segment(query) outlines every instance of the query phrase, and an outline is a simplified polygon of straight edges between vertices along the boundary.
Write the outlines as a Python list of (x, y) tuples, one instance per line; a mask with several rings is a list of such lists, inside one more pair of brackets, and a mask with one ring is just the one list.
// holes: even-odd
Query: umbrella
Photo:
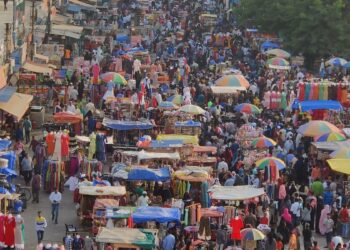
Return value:
[(346, 138), (343, 134), (336, 132), (330, 132), (314, 138), (315, 141), (318, 142), (327, 142), (338, 141), (342, 141), (346, 140)]
[(350, 175), (350, 159), (328, 159), (327, 162), (331, 169), (334, 171), (345, 174)]
[(177, 105), (181, 105), (183, 103), (184, 99), (182, 95), (177, 94), (172, 96), (171, 96), (166, 99), (166, 101), (172, 102)]
[(241, 235), (241, 238), (244, 240), (252, 240), (256, 241), (258, 240), (262, 240), (266, 237), (265, 236), (260, 230), (253, 228), (246, 228), (240, 231)]
[(336, 132), (341, 133), (340, 129), (339, 129), (334, 125), (326, 121), (320, 120), (313, 120), (315, 121), (311, 121), (303, 125), (298, 128), (297, 132), (305, 136), (315, 137), (318, 136), (326, 134), (324, 133)]
[(272, 231), (271, 230), (271, 229), (268, 225), (264, 224), (259, 224), (257, 227), (257, 229), (261, 231), (266, 234)]
[(274, 57), (270, 59), (265, 63), (270, 67), (268, 68), (283, 70), (289, 70), (290, 68), (289, 62), (283, 58), (278, 57)]
[(259, 160), (255, 162), (256, 166), (261, 169), (263, 169), (268, 166), (275, 166), (280, 170), (284, 169), (286, 167), (285, 163), (281, 159), (274, 157), (266, 157), (264, 158)]
[(273, 56), (281, 58), (285, 58), (285, 59), (290, 57), (291, 55), (287, 51), (280, 49), (276, 48), (278, 49), (271, 49), (265, 52), (265, 54), (269, 55), (273, 55)]
[(328, 155), (332, 158), (336, 158), (340, 159), (338, 158), (350, 159), (350, 149), (343, 147), (341, 148), (340, 148), (334, 151), (330, 154)]
[(343, 68), (350, 69), (350, 62), (348, 62), (342, 66), (345, 67)]
[(234, 110), (238, 112), (250, 114), (260, 114), (261, 112), (261, 110), (256, 106), (252, 104), (247, 103), (243, 103), (241, 104), (240, 104), (236, 106), (235, 106)]
[(242, 75), (237, 75), (231, 74), (233, 75), (227, 75), (223, 76), (217, 80), (215, 82), (215, 86), (218, 87), (229, 87), (242, 88), (248, 89), (250, 85), (246, 78)]
[(185, 105), (180, 108), (179, 111), (183, 112), (197, 115), (200, 114), (204, 114), (205, 112), (206, 111), (201, 108), (201, 107), (194, 105), (188, 104), (190, 105)]
[(101, 78), (103, 82), (108, 83), (108, 82), (112, 82), (116, 84), (125, 85), (127, 84), (127, 82), (123, 76), (118, 73), (114, 72), (108, 72), (103, 74), (99, 77)]
[(256, 148), (267, 148), (273, 146), (275, 146), (277, 143), (273, 140), (267, 137), (263, 136), (258, 138), (252, 141), (251, 145)]
[(158, 108), (171, 110), (172, 109), (176, 109), (180, 108), (174, 103), (169, 101), (165, 101), (161, 102), (158, 106)]
[(339, 57), (334, 57), (330, 59), (331, 60), (326, 61), (325, 65), (328, 66), (342, 66), (346, 64), (348, 62), (344, 59)]

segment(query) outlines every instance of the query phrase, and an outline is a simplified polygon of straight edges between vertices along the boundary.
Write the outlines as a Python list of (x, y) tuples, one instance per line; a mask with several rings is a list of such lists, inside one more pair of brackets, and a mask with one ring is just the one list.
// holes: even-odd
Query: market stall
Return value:
[(145, 207), (140, 207), (136, 209), (134, 213), (132, 213), (132, 218), (134, 223), (138, 224), (139, 223), (143, 223), (152, 221), (160, 223), (166, 223), (173, 222), (180, 223), (181, 215), (181, 211), (177, 208), (165, 208), (152, 206), (149, 206)]
[(76, 134), (80, 135), (82, 131), (82, 126), (83, 116), (80, 114), (76, 114), (69, 112), (59, 112), (61, 113), (56, 113), (53, 117), (53, 119), (56, 123), (71, 124), (73, 127)]

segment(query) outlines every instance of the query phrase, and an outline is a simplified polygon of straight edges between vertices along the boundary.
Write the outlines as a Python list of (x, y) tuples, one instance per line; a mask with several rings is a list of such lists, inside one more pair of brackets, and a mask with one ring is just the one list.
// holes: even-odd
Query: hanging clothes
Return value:
[(24, 249), (24, 234), (23, 236), (24, 228), (24, 222), (23, 218), (19, 215), (17, 215), (15, 221), (16, 224), (15, 229), (15, 245), (16, 249)]
[(3, 247), (5, 243), (5, 225), (6, 215), (5, 217), (2, 213), (0, 216), (0, 247)]
[(93, 132), (92, 132), (89, 137), (90, 141), (88, 153), (88, 159), (91, 160), (92, 160), (96, 152), (96, 134)]
[(105, 144), (106, 138), (104, 134), (102, 134), (98, 133), (96, 137), (96, 159), (102, 162), (106, 162), (106, 157)]
[(62, 150), (61, 144), (61, 140), (62, 132), (57, 132), (55, 135), (55, 147), (54, 152), (52, 158), (54, 160), (61, 161), (62, 157), (61, 149)]
[(46, 137), (47, 150), (47, 154), (50, 155), (52, 155), (54, 153), (55, 147), (55, 136), (53, 132), (50, 132)]
[(306, 83), (305, 86), (305, 101), (309, 100), (311, 88), (311, 84), (310, 83)]
[(43, 187), (46, 192), (50, 193), (56, 189), (58, 188), (62, 193), (63, 190), (63, 184), (64, 180), (65, 166), (63, 162), (56, 161), (54, 160), (47, 160), (44, 165), (42, 171)]
[(15, 228), (16, 224), (15, 217), (11, 215), (6, 217), (4, 226), (5, 228), (5, 245), (8, 245), (6, 246), (11, 247), (15, 245)]
[(78, 148), (78, 142), (77, 144), (76, 134), (72, 131), (70, 132), (69, 133), (69, 149), (70, 153), (74, 153)]
[(264, 103), (263, 103), (265, 108), (270, 109), (271, 103), (271, 93), (270, 91), (266, 91), (264, 95)]
[(231, 239), (234, 240), (241, 240), (241, 236), (240, 232), (241, 230), (244, 226), (243, 222), (241, 218), (237, 216), (234, 217), (236, 218), (231, 219), (230, 223), (231, 229), (232, 227)]
[(324, 98), (325, 84), (321, 83), (319, 85), (319, 91), (318, 95), (319, 93), (318, 98), (320, 100), (326, 100)]
[(276, 91), (272, 91), (271, 94), (271, 103), (270, 108), (272, 109), (276, 109), (277, 107), (277, 95)]
[(313, 83), (313, 96), (312, 100), (318, 100), (319, 98), (319, 84), (317, 83)]
[(95, 159), (91, 160), (86, 159), (82, 162), (80, 172), (86, 174), (88, 180), (92, 181), (92, 172), (95, 171), (96, 168), (98, 172), (102, 172), (102, 163), (99, 161)]
[(77, 173), (79, 169), (79, 161), (78, 156), (72, 156), (70, 157), (69, 166), (69, 176), (75, 176)]
[(45, 146), (41, 143), (40, 143), (36, 146), (35, 151), (35, 157), (37, 164), (38, 169), (42, 170), (40, 169), (43, 167), (44, 163), (45, 160), (47, 155), (46, 154), (46, 150)]
[(305, 85), (304, 83), (300, 83), (298, 84), (299, 92), (298, 97), (299, 101), (304, 101), (305, 99)]
[(347, 102), (348, 90), (348, 86), (345, 84), (341, 84), (341, 98), (340, 102), (343, 104)]
[(283, 91), (281, 94), (281, 109), (286, 110), (287, 106), (287, 96), (286, 92)]
[(61, 140), (61, 152), (62, 158), (67, 158), (69, 154), (69, 138), (68, 134), (64, 133), (62, 133)]

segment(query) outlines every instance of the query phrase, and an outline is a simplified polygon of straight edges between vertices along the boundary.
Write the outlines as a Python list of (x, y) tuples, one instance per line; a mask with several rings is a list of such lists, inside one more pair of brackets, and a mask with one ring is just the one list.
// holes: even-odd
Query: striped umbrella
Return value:
[(179, 111), (187, 113), (196, 115), (200, 114), (204, 114), (205, 112), (206, 111), (201, 108), (201, 107), (194, 105), (188, 104), (190, 105), (185, 105), (180, 108)]
[(166, 101), (172, 102), (177, 105), (181, 105), (183, 103), (184, 99), (182, 95), (176, 94), (174, 95), (173, 95), (167, 98)]
[(313, 120), (303, 125), (298, 128), (297, 132), (305, 136), (315, 137), (318, 136), (326, 134), (326, 133), (335, 132), (341, 133), (341, 130), (339, 129), (334, 125), (326, 121), (320, 120)]
[(330, 132), (314, 138), (315, 141), (318, 142), (327, 142), (338, 141), (342, 141), (346, 140), (346, 138), (342, 133), (334, 132)]
[(102, 74), (100, 77), (102, 81), (106, 83), (111, 82), (115, 83), (116, 84), (123, 85), (127, 85), (127, 82), (123, 76), (118, 73), (114, 72), (109, 72)]
[(341, 148), (340, 148), (334, 151), (330, 154), (328, 155), (332, 158), (341, 158), (350, 159), (350, 149), (348, 148), (343, 147)]
[(241, 104), (240, 104), (236, 106), (235, 106), (234, 110), (238, 112), (250, 114), (260, 114), (261, 112), (261, 110), (256, 106), (252, 104), (248, 103), (243, 103)]
[(215, 81), (215, 86), (218, 87), (227, 87), (242, 88), (248, 89), (250, 85), (246, 78), (242, 75), (234, 74), (230, 74), (232, 75), (225, 75)]
[(276, 145), (277, 143), (273, 140), (267, 137), (263, 136), (258, 138), (257, 138), (253, 140), (251, 144), (253, 147), (262, 149), (263, 148), (268, 148)]
[(348, 62), (344, 59), (339, 57), (334, 57), (330, 59), (331, 60), (326, 61), (325, 65), (328, 66), (342, 66), (346, 64)]
[(274, 57), (272, 58), (267, 60), (266, 63), (267, 64), (269, 68), (283, 70), (289, 70), (290, 68), (289, 62), (283, 58), (278, 57)]
[(269, 55), (273, 55), (273, 56), (281, 58), (286, 58), (284, 59), (290, 58), (291, 54), (284, 50), (280, 49), (271, 49), (265, 52), (265, 54)]
[(286, 167), (285, 163), (281, 159), (274, 157), (266, 157), (264, 158), (259, 160), (255, 162), (256, 166), (261, 169), (262, 169), (266, 168), (264, 167), (275, 166), (280, 170), (284, 169)]
[(254, 240), (252, 241), (262, 240), (266, 237), (265, 236), (260, 230), (253, 228), (246, 228), (240, 231), (242, 241), (243, 240)]
[(165, 101), (161, 102), (158, 106), (158, 108), (163, 109), (171, 110), (173, 109), (177, 109), (179, 108), (175, 103), (168, 101)]

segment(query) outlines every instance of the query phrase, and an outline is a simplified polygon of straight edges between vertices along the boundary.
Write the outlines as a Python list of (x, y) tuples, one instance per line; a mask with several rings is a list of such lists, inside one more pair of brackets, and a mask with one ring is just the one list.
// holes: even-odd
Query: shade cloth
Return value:
[(137, 208), (135, 212), (132, 214), (132, 218), (135, 223), (142, 223), (146, 222), (153, 221), (160, 223), (175, 222), (179, 222), (180, 220), (181, 214), (179, 209), (177, 208), (166, 208), (150, 206), (146, 206), (148, 207), (141, 207)]
[(341, 148), (349, 148), (350, 146), (350, 140), (345, 140), (347, 141), (341, 141), (323, 142), (312, 142), (312, 146), (313, 144), (317, 149), (324, 150), (334, 151)]
[(122, 196), (126, 194), (126, 190), (124, 186), (80, 186), (79, 189), (79, 194), (83, 195), (98, 196), (112, 195), (115, 196)]
[(349, 175), (350, 175), (350, 159), (328, 159), (327, 162), (332, 170), (338, 172), (343, 173)]
[(263, 188), (256, 188), (252, 186), (246, 185), (242, 186), (215, 186), (211, 187), (208, 191), (210, 194), (211, 199), (222, 200), (237, 200), (237, 201), (250, 199), (256, 197), (263, 195), (265, 192)]
[(155, 126), (149, 121), (143, 121), (145, 122), (137, 121), (129, 121), (113, 120), (106, 118), (104, 118), (103, 121), (103, 125), (106, 127), (116, 130), (135, 130), (133, 129), (142, 130), (151, 129)]
[(152, 140), (151, 143), (146, 146), (141, 146), (139, 147), (148, 148), (179, 148), (183, 146), (183, 140)]
[(51, 75), (53, 71), (52, 68), (47, 67), (46, 65), (42, 65), (30, 63), (26, 62), (22, 67), (26, 70), (32, 72), (43, 74), (47, 74)]
[(17, 88), (15, 87), (7, 86), (3, 88), (0, 91), (0, 102), (8, 102), (12, 96), (16, 91)]
[(295, 99), (292, 105), (292, 109), (299, 109), (303, 112), (311, 110), (335, 110), (339, 111), (343, 109), (343, 108), (339, 101), (327, 100), (319, 100), (305, 101), (299, 102), (299, 100), (297, 99)]
[(137, 168), (131, 169), (131, 170), (128, 174), (128, 180), (132, 180), (149, 181), (160, 181), (164, 182), (169, 180), (171, 177), (169, 168), (165, 167), (163, 168), (157, 169)]
[(24, 114), (25, 114), (29, 107), (31, 100), (32, 102), (33, 96), (31, 95), (24, 94), (18, 93), (14, 93), (7, 103), (0, 103), (0, 109), (10, 114), (15, 116), (18, 120), (21, 120)]
[(84, 116), (76, 114), (69, 112), (58, 112), (60, 113), (56, 113), (53, 117), (56, 122), (76, 123), (78, 123), (82, 121)]

